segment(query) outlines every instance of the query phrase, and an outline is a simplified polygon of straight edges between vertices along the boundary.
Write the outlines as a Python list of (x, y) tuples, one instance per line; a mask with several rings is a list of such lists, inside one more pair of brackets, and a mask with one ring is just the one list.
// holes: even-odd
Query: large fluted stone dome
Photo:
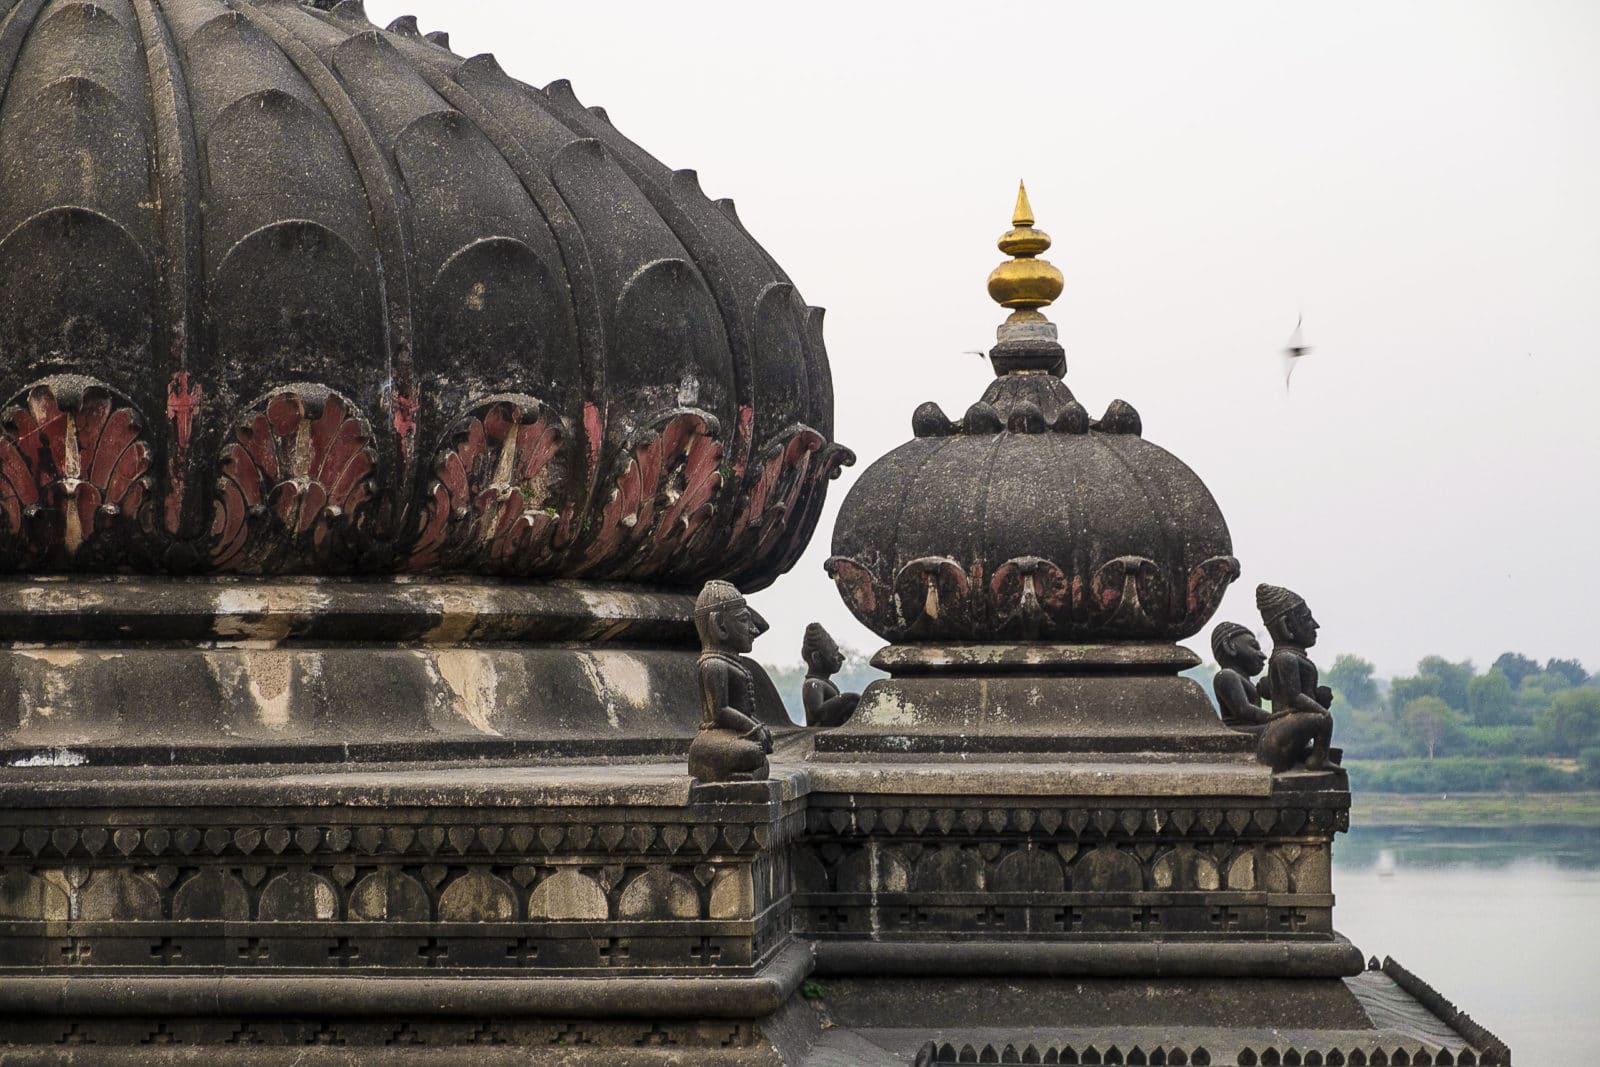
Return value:
[(791, 565), (812, 533), (827, 481), (849, 454), (832, 443), (832, 393), (818, 310), (805, 305), (786, 276), (742, 228), (729, 202), (707, 200), (691, 171), (669, 172), (558, 81), (542, 91), (513, 80), (487, 55), (464, 60), (408, 18), (378, 30), (354, 0), (332, 6), (277, 0), (0, 0), (0, 558), (20, 571), (504, 574), (692, 585), (713, 575), (760, 587)]

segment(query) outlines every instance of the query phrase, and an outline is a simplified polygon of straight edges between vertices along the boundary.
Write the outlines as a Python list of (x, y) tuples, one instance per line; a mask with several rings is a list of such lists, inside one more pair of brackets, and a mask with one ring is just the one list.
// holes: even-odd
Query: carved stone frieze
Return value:
[[(39, 380), (11, 403), (0, 427), (0, 528), (15, 567), (237, 573), (488, 574), (693, 585), (711, 577), (744, 575), (760, 586), (799, 557), (821, 511), (826, 485), (854, 456), (809, 426), (798, 424), (767, 440), (754, 463), (739, 457), (750, 450), (752, 409), (742, 408), (734, 441), (714, 414), (678, 408), (610, 440), (599, 408), (588, 404), (574, 421), (526, 393), (499, 393), (470, 404), (442, 435), (428, 476), (414, 494), (397, 490), (378, 426), (353, 398), (316, 382), (281, 384), (246, 405), (212, 461), (209, 529), (198, 543), (180, 537), (181, 512), (207, 499), (186, 486), (198, 419), (212, 418), (201, 383), (186, 372), (169, 389), (170, 434), (152, 439), (137, 409), (103, 383), (70, 375)], [(160, 522), (152, 517), (157, 496), (166, 500)]]
[(911, 559), (890, 576), (856, 560), (835, 556), (826, 565), (853, 612), (876, 632), (893, 641), (989, 640), (1176, 639), (1193, 632), (1214, 613), (1229, 583), (1239, 575), (1239, 563), (1231, 556), (1210, 557), (1188, 571), (1181, 582), (1171, 582), (1164, 567), (1146, 557), (1120, 556), (1077, 571), (1033, 555), (1006, 559), (987, 576), (981, 561), (968, 565), (948, 556)]
[(859, 804), (816, 804), (807, 814), (807, 834), (794, 853), (797, 928), (818, 938), (854, 937), (871, 930), (885, 938), (921, 940), (954, 936), (1064, 940), (1138, 934), (1207, 939), (1331, 939), (1331, 837), (1348, 823), (1347, 803), (1329, 795), (1307, 803), (1220, 804), (1213, 807), (1154, 802), (1137, 806), (1078, 804)]
[(491, 1058), (503, 1049), (539, 1050), (610, 1051), (612, 1055), (651, 1049), (694, 1050), (699, 1062), (738, 1063), (761, 1039), (761, 1029), (748, 1021), (665, 1018), (577, 1018), (380, 1016), (301, 1018), (228, 1017), (222, 1016), (161, 1018), (73, 1017), (9, 1020), (0, 1046), (59, 1047), (88, 1055), (91, 1046), (148, 1046), (153, 1053), (164, 1047), (213, 1046), (219, 1056), (235, 1048), (377, 1048), (380, 1054), (403, 1055), (407, 1050), (466, 1047)]
[(340, 823), (207, 822), (202, 818), (155, 825), (86, 821), (0, 827), (0, 968), (273, 970), (307, 967), (430, 973), (465, 969), (555, 975), (577, 973), (751, 973), (787, 945), (792, 924), (788, 843), (804, 826), (795, 808), (774, 817), (761, 804), (743, 812), (725, 805), (723, 818), (575, 820), (559, 811), (542, 822), (515, 821)]

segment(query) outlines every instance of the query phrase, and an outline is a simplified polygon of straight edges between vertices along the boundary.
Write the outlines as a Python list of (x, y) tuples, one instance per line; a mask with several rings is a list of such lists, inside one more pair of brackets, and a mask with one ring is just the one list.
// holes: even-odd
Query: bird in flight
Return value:
[(1297, 360), (1311, 352), (1312, 348), (1305, 343), (1302, 333), (1303, 311), (1297, 318), (1297, 323), (1291, 335), (1283, 352), (1285, 367), (1285, 383), (1286, 395), (1289, 391), (1290, 382)]

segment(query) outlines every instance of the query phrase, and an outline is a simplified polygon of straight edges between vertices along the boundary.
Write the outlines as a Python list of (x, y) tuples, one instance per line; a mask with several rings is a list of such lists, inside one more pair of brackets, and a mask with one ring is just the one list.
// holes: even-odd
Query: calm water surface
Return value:
[(1335, 926), (1368, 955), (1392, 956), (1509, 1043), (1517, 1067), (1540, 1067), (1578, 1061), (1600, 1047), (1600, 832), (1566, 829), (1487, 832), (1356, 828), (1335, 843)]

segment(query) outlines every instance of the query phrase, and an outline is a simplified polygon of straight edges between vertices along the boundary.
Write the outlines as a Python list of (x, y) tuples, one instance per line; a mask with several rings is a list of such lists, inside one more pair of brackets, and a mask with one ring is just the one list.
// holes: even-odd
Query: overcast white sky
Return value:
[[(962, 350), (989, 348), (1002, 314), (983, 292), (1021, 175), (1068, 286), (1050, 315), (1060, 325), (1072, 388), (1094, 413), (1119, 396), (1141, 410), (1146, 437), (1176, 453), (1205, 478), (1227, 516), (1244, 573), (1217, 616), (1254, 624), (1253, 585), (1268, 580), (1302, 591), (1323, 623), (1320, 660), (1359, 651), (1390, 675), (1432, 652), (1485, 664), (1503, 650), (1576, 657), (1600, 670), (1600, 400), (1600, 3), (1575, 2), (1261, 4), (683, 3), (367, 0), (374, 22), (414, 12), (425, 30), (447, 29), (458, 54), (492, 51), (510, 73), (537, 86), (569, 77), (585, 104), (603, 104), (620, 130), (670, 166), (697, 168), (708, 196), (733, 196), (745, 223), (826, 317), (837, 399), (836, 434), (867, 464), (910, 436), (910, 412), (925, 399), (959, 414), (990, 380), (988, 364)], [(881, 643), (849, 616), (821, 569), (847, 470), (806, 558), (756, 603), (775, 626), (756, 650), (768, 662), (795, 661), (803, 624), (820, 618), (843, 643), (871, 651)], [(1302, 306), (1311, 345), (1286, 397), (1278, 354)]]

